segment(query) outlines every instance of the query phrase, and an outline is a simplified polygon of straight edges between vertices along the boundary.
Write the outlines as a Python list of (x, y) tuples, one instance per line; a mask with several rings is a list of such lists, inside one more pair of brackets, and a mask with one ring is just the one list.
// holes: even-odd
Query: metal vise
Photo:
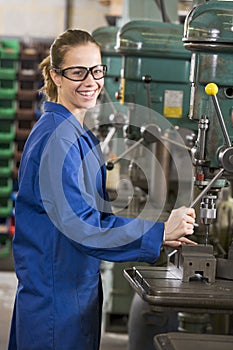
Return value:
[(215, 282), (216, 268), (216, 260), (213, 254), (213, 246), (209, 245), (204, 245), (190, 246), (182, 246), (183, 268), (183, 282), (189, 282), (191, 278), (197, 277), (197, 275), (200, 275), (211, 283)]

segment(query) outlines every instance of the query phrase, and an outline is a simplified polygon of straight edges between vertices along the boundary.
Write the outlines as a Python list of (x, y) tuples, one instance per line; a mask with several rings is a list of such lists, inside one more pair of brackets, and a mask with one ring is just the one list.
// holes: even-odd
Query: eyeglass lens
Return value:
[(105, 74), (106, 70), (106, 67), (103, 65), (98, 65), (90, 68), (82, 67), (74, 67), (68, 68), (63, 70), (63, 75), (67, 78), (71, 80), (77, 81), (81, 81), (85, 79), (90, 71), (93, 77), (93, 78), (97, 80), (103, 78)]

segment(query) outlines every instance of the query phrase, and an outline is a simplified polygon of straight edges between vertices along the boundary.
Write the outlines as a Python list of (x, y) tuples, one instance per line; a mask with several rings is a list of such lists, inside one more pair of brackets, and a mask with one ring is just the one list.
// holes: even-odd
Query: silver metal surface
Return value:
[(184, 333), (169, 333), (165, 334), (160, 334), (155, 336), (154, 341), (157, 350), (188, 350), (186, 349), (193, 350), (207, 350), (205, 349), (214, 350), (232, 350), (233, 346), (233, 336), (220, 335), (206, 334), (198, 334)]
[(182, 281), (182, 271), (172, 264), (166, 267), (134, 267), (130, 269), (125, 269), (124, 272), (125, 277), (129, 282), (136, 292), (140, 295), (142, 299), (149, 303), (153, 309), (158, 310), (168, 309), (172, 308), (178, 311), (183, 311), (197, 313), (203, 312), (214, 313), (233, 314), (233, 281), (231, 281), (216, 279), (214, 283), (209, 283), (201, 278), (186, 283)]

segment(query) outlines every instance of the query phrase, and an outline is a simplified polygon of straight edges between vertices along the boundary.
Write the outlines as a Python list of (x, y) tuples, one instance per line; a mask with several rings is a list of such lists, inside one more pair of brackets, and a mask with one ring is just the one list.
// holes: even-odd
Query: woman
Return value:
[(115, 216), (111, 213), (105, 187), (105, 168), (98, 141), (84, 123), (85, 112), (96, 104), (96, 100), (103, 86), (106, 67), (102, 65), (100, 49), (98, 45), (88, 33), (78, 30), (68, 30), (55, 40), (51, 47), (50, 54), (41, 64), (45, 81), (44, 90), (48, 98), (44, 105), (44, 113), (32, 131), (26, 143), (21, 161), (19, 173), (19, 188), (16, 204), (16, 229), (13, 244), (13, 248), (18, 284), (13, 316), (9, 346), (9, 350), (59, 350), (99, 350), (101, 321), (102, 291), (99, 268), (101, 260), (117, 261), (140, 261), (154, 263), (159, 256), (162, 243), (173, 246), (194, 243), (183, 236), (192, 234), (195, 214), (193, 209), (183, 207), (172, 212), (167, 222), (163, 223)]

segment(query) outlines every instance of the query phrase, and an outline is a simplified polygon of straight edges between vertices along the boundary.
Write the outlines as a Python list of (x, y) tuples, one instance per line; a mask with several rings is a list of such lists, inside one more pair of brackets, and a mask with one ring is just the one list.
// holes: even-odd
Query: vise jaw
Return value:
[(196, 278), (194, 277), (200, 276), (207, 280), (210, 284), (211, 283), (215, 282), (216, 268), (216, 259), (213, 254), (213, 245), (203, 245), (199, 244), (195, 246), (182, 246), (182, 250), (181, 254), (183, 259), (183, 277), (182, 282), (189, 282), (191, 278)]

